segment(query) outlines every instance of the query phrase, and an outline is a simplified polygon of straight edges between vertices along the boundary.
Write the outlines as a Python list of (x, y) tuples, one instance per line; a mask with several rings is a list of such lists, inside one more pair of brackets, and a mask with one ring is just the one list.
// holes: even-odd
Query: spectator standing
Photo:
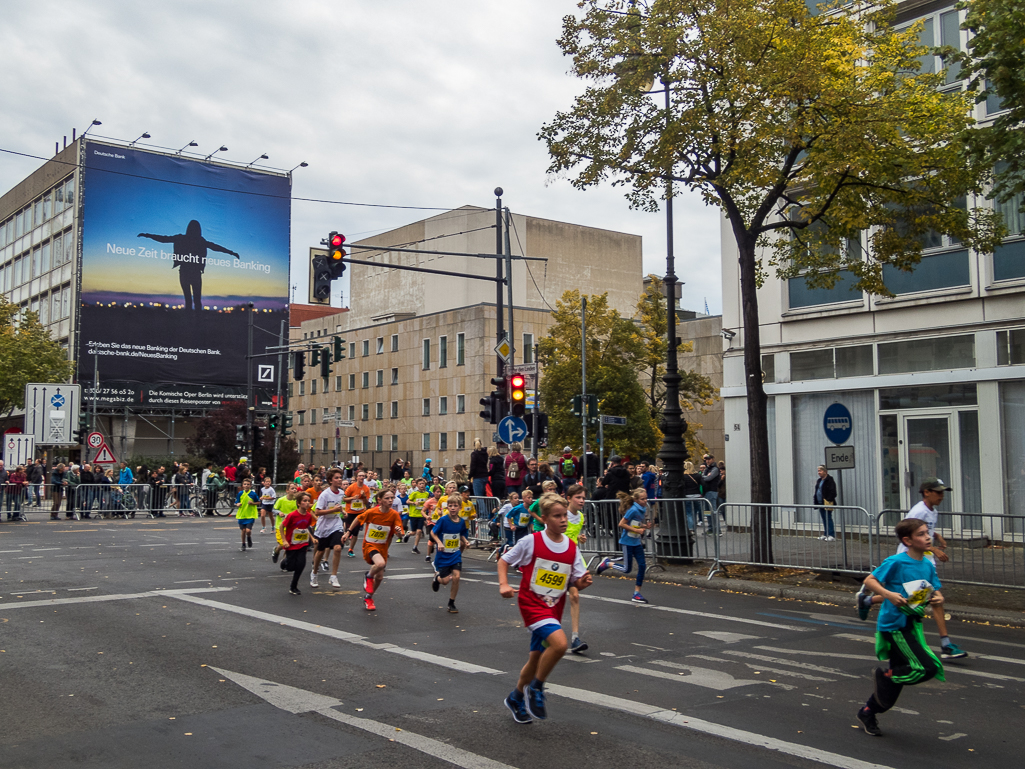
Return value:
[(178, 493), (179, 501), (179, 516), (187, 516), (192, 514), (190, 492), (194, 480), (189, 470), (189, 465), (183, 462), (178, 468), (173, 480)]
[(572, 485), (580, 476), (580, 460), (572, 454), (572, 450), (570, 446), (565, 446), (558, 465), (559, 475), (567, 485)]
[(392, 464), (389, 471), (389, 477), (391, 481), (396, 482), (401, 481), (404, 476), (405, 467), (403, 458), (399, 457)]
[(527, 460), (527, 471), (522, 480), (522, 488), (532, 490), (535, 500), (539, 499), (541, 495), (541, 488), (544, 480), (538, 468), (538, 463), (536, 459), (532, 457)]
[(60, 507), (67, 481), (67, 472), (64, 463), (58, 463), (50, 474), (51, 494), (52, 505), (51, 506), (51, 520), (58, 520)]
[(19, 465), (8, 475), (6, 488), (7, 492), (6, 507), (8, 521), (17, 520), (22, 521), (26, 520), (22, 514), (23, 503), (28, 483), (24, 466)]
[(559, 475), (553, 472), (552, 467), (547, 461), (538, 463), (537, 467), (542, 489), (546, 481), (552, 481), (555, 485), (557, 494), (562, 495), (566, 487)]
[(520, 442), (515, 442), (510, 445), (510, 450), (504, 460), (504, 478), (506, 494), (515, 491), (519, 493), (525, 486), (524, 479), (528, 472), (528, 463), (522, 452), (522, 446)]
[(821, 465), (817, 469), (818, 477), (815, 484), (813, 495), (813, 503), (818, 506), (821, 519), (823, 523), (823, 534), (817, 538), (824, 541), (835, 541), (835, 527), (832, 515), (832, 508), (836, 503), (837, 494), (835, 481), (829, 474), (825, 466)]
[(506, 496), (504, 460), (500, 454), (496, 446), (490, 446), (487, 451), (488, 457), (488, 477), (490, 488), (490, 495), (501, 499)]
[(586, 470), (587, 487), (588, 495), (593, 497), (601, 471), (600, 462), (598, 456), (594, 454), (589, 444), (585, 446), (585, 452), (583, 458), (584, 465), (581, 471)]
[(486, 487), (489, 476), (488, 457), (488, 452), (484, 449), (480, 439), (475, 439), (474, 444), (474, 448), (470, 456), (468, 475), (471, 481), (473, 489), (473, 496), (478, 497), (486, 496)]
[(656, 500), (659, 496), (659, 490), (658, 475), (653, 469), (651, 465), (646, 462), (640, 462), (637, 466), (637, 473), (641, 481), (641, 486), (648, 495), (649, 500)]
[[(721, 474), (712, 454), (704, 454), (703, 463), (700, 468), (701, 472), (701, 480), (703, 495), (712, 508), (713, 512), (709, 517), (709, 529), (705, 534), (710, 534), (719, 529), (718, 518), (714, 512), (718, 507), (718, 492)], [(718, 530), (720, 537), (723, 532)]]
[(34, 493), (36, 506), (41, 508), (42, 502), (41, 488), (45, 477), (46, 470), (42, 459), (38, 459), (28, 465), (26, 469), (26, 477), (28, 482), (29, 498), (30, 500)]
[(80, 477), (81, 488), (79, 489), (80, 499), (77, 507), (81, 510), (83, 519), (87, 519), (91, 518), (91, 512), (95, 500), (96, 492), (96, 478), (92, 466), (88, 464), (82, 465), (79, 473)]
[(621, 492), (629, 495), (631, 491), (631, 476), (627, 468), (623, 464), (623, 459), (617, 455), (610, 457), (610, 466), (603, 479), (603, 485), (606, 490), (607, 498), (615, 498)]
[(239, 459), (236, 470), (235, 479), (236, 484), (241, 485), (244, 480), (248, 479), (252, 480), (252, 472), (248, 464), (247, 457), (244, 456)]
[(429, 458), (425, 459), (425, 464), (421, 476), (422, 477), (429, 482), (433, 479), (433, 470), (431, 466), (432, 460)]
[(118, 480), (118, 485), (123, 486), (134, 484), (134, 475), (132, 471), (128, 466), (126, 462), (122, 461), (120, 464), (120, 468)]
[(66, 509), (66, 517), (70, 519), (74, 518), (80, 504), (79, 493), (79, 487), (82, 482), (79, 465), (73, 465), (70, 472), (65, 479), (65, 485), (67, 498)]

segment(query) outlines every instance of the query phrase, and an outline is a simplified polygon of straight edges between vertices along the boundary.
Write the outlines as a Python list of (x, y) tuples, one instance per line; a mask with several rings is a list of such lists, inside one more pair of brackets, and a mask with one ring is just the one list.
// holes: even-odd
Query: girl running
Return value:
[(616, 493), (620, 503), (620, 512), (622, 516), (618, 526), (622, 531), (619, 542), (624, 554), (623, 558), (614, 562), (611, 557), (603, 558), (595, 570), (599, 575), (610, 567), (624, 574), (631, 572), (633, 559), (637, 561), (637, 569), (636, 586), (631, 600), (636, 603), (645, 604), (649, 602), (640, 594), (640, 589), (643, 584), (646, 568), (646, 562), (642, 537), (652, 525), (646, 520), (647, 494), (643, 488), (637, 488), (630, 495), (623, 492)]
[[(300, 595), (298, 584), (306, 565), (306, 555), (310, 540), (310, 528), (313, 524), (314, 518), (311, 512), (313, 501), (311, 495), (306, 492), (301, 492), (297, 499), (297, 508), (288, 514), (284, 519), (281, 525), (281, 533), (287, 553), (282, 568), (293, 573), (289, 592), (293, 595)], [(290, 491), (296, 485), (290, 484)]]

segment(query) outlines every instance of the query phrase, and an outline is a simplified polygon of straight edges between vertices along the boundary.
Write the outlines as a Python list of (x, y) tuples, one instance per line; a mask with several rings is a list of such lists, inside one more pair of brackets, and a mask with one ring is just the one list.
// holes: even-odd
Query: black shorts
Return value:
[(410, 516), (408, 520), (409, 526), (409, 532), (422, 531), (424, 528), (424, 517), (416, 517)]
[(342, 542), (343, 531), (337, 530), (318, 539), (317, 542), (317, 550), (320, 551), (330, 550), (337, 546), (341, 546)]
[[(355, 514), (347, 514), (344, 519), (344, 528), (347, 532), (349, 530), (353, 522), (358, 518), (361, 513), (357, 513)], [(358, 534), (361, 528), (360, 526), (353, 532), (354, 536)]]
[(437, 573), (438, 579), (449, 577), (453, 571), (458, 571), (461, 573), (462, 562), (458, 562), (438, 569)]

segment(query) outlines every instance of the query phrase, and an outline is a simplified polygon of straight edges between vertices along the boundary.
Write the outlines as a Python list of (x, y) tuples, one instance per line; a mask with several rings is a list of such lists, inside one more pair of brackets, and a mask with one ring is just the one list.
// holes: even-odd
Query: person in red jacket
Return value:
[(312, 495), (307, 492), (301, 492), (296, 498), (297, 508), (288, 514), (281, 523), (281, 536), (286, 552), (286, 558), (282, 565), (282, 569), (293, 573), (289, 592), (293, 595), (300, 595), (298, 584), (306, 565), (306, 553), (311, 540), (311, 527), (315, 521), (311, 511), (313, 504)]

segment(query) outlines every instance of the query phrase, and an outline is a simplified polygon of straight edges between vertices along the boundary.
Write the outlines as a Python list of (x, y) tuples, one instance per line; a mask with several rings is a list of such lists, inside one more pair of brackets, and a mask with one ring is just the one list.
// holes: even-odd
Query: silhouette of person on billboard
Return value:
[(172, 269), (179, 268), (179, 279), (183, 293), (186, 310), (202, 310), (202, 275), (205, 269), (208, 250), (225, 253), (240, 259), (239, 254), (223, 246), (206, 240), (202, 235), (200, 222), (193, 220), (188, 224), (185, 234), (169, 235), (159, 235), (147, 233), (139, 233), (138, 237), (148, 238), (161, 243), (172, 243), (174, 255)]

